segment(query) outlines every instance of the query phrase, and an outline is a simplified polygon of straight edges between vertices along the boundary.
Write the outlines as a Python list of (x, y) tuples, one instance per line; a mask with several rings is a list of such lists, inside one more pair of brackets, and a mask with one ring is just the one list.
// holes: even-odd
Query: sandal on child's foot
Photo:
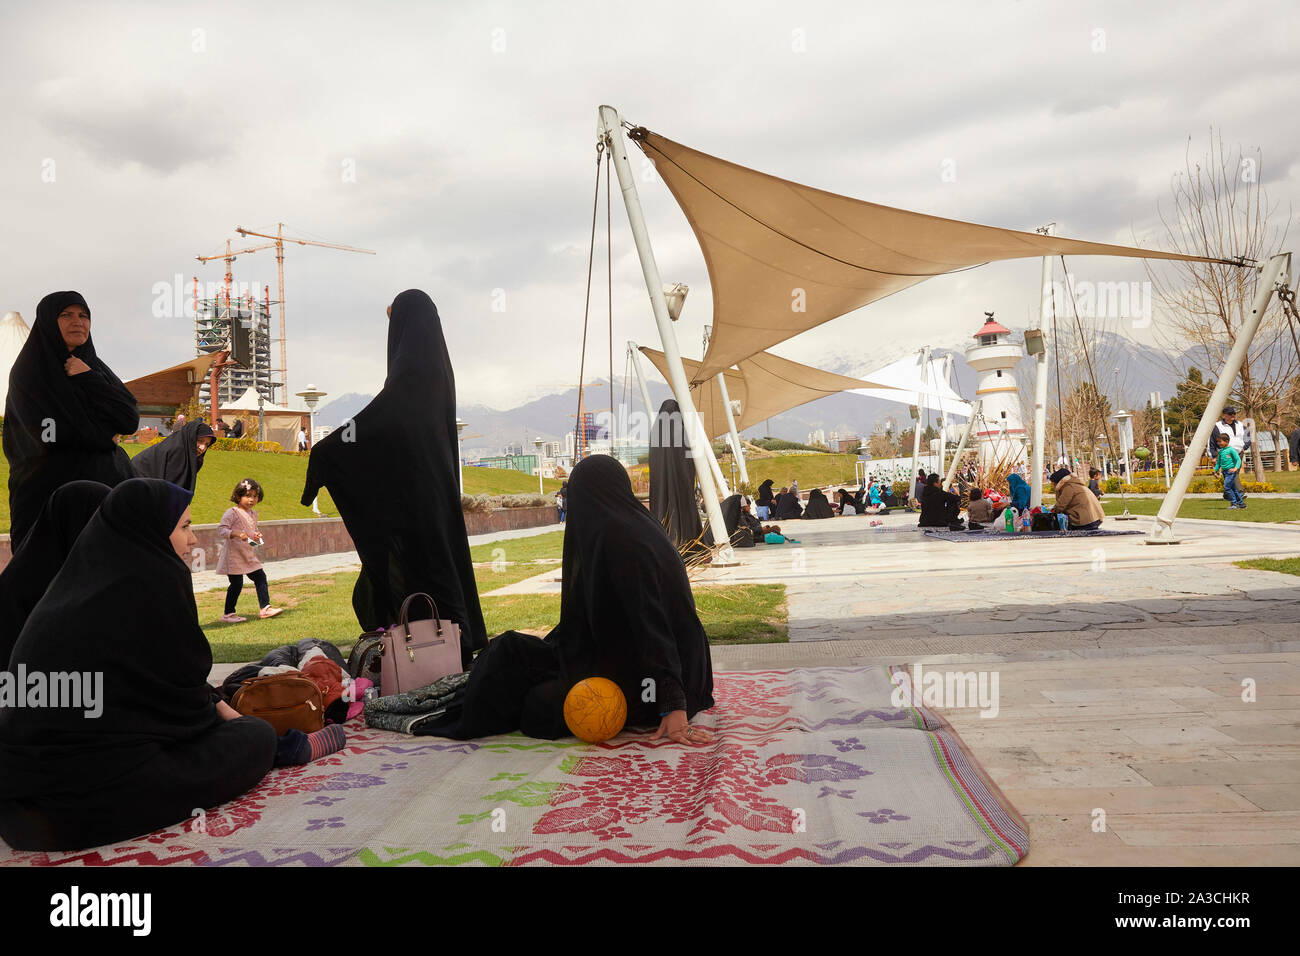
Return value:
[(282, 609), (268, 605), (259, 611), (259, 617), (263, 619), (270, 618), (282, 613)]
[(219, 620), (223, 623), (227, 623), (231, 624), (245, 622), (246, 618), (233, 613), (224, 614)]

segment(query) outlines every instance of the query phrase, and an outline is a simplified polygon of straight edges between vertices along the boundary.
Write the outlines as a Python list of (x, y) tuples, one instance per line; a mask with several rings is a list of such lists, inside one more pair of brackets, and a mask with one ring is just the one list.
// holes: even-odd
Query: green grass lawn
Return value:
[[(1177, 517), (1233, 521), (1264, 522), (1279, 522), (1300, 520), (1300, 499), (1263, 499), (1257, 496), (1247, 496), (1247, 510), (1229, 510), (1227, 501), (1220, 498), (1210, 499), (1184, 499)], [(1156, 515), (1161, 504), (1161, 499), (1137, 499), (1129, 498), (1127, 507), (1132, 515)], [(1107, 495), (1102, 502), (1105, 513), (1110, 516), (1122, 514), (1124, 507), (1118, 495)]]
[(1282, 559), (1264, 558), (1253, 559), (1234, 562), (1235, 565), (1242, 568), (1273, 571), (1295, 575), (1300, 575), (1300, 556)]
[[(200, 621), (211, 644), (216, 663), (255, 661), (274, 648), (307, 637), (320, 637), (347, 649), (360, 633), (350, 604), (356, 570), (323, 575), (307, 575), (270, 582), (271, 601), (286, 610), (280, 616), (262, 621), (255, 616), (256, 598), (247, 584), (238, 610), (250, 619), (243, 624), (224, 624), (218, 621), (223, 611), (224, 589), (196, 594)], [(786, 606), (784, 585), (746, 585), (701, 588), (696, 595), (700, 616), (712, 643), (753, 643), (786, 641)], [(488, 634), (496, 635), (508, 629), (546, 631), (559, 620), (559, 597), (555, 595), (517, 595), (481, 599)], [(478, 568), (476, 578), (481, 593), (511, 582)], [(547, 565), (534, 565), (522, 577), (531, 576)]]
[[(792, 479), (798, 481), (801, 491), (805, 493), (812, 488), (832, 485), (857, 486), (854, 477), (856, 456), (849, 454), (816, 454), (812, 455), (780, 455), (770, 458), (747, 461), (748, 474), (755, 488), (764, 480), (772, 478), (776, 490), (789, 485)], [(722, 473), (731, 481), (730, 454), (719, 459)]]
[[(307, 458), (293, 455), (237, 451), (222, 451), (214, 449), (206, 453), (192, 509), (195, 524), (216, 524), (230, 504), (229, 497), (238, 482), (245, 478), (254, 478), (264, 487), (265, 497), (258, 509), (260, 520), (313, 518), (312, 509), (299, 503), (307, 470)], [(501, 469), (465, 468), (464, 472), (465, 494), (524, 494), (537, 492), (537, 478), (523, 473)], [(8, 532), (10, 524), (7, 488), (9, 469), (7, 460), (0, 456), (0, 533)], [(324, 514), (332, 516), (337, 514), (327, 492), (322, 491), (318, 505)], [(123, 444), (131, 457), (145, 449), (145, 445)], [(553, 493), (561, 486), (559, 481), (545, 480), (547, 493)]]

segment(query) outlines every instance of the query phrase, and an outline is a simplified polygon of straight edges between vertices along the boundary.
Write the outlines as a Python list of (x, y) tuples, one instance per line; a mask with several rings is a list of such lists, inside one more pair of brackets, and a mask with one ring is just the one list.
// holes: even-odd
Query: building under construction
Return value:
[[(261, 302), (249, 295), (233, 296), (221, 291), (214, 299), (199, 299), (196, 278), (194, 298), (196, 355), (203, 355), (229, 349), (231, 361), (239, 364), (226, 367), (220, 379), (218, 405), (226, 405), (240, 398), (251, 388), (261, 395), (268, 406), (276, 404), (282, 383), (276, 380), (271, 357), (271, 302), (267, 288)], [(200, 388), (199, 398), (204, 405), (209, 404), (209, 386), (206, 379)]]

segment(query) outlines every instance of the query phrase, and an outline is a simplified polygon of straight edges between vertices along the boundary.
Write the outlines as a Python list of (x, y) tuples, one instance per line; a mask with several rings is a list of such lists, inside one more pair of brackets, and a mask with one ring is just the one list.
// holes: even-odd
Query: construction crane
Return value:
[(225, 284), (225, 297), (229, 306), (231, 285), (233, 281), (233, 260), (239, 256), (275, 247), (275, 243), (268, 243), (231, 251), (231, 240), (227, 239), (225, 253), (207, 256), (195, 256), (196, 260), (202, 263), (219, 259), (224, 259), (226, 263)]
[(284, 407), (288, 406), (287, 361), (284, 274), (284, 244), (288, 242), (352, 252), (374, 255), (376, 251), (344, 245), (288, 236), (283, 233), (284, 223), (277, 223), (277, 233), (273, 235), (237, 227), (236, 232), (245, 237), (251, 236), (273, 240), (272, 243), (255, 247), (245, 252), (274, 247), (276, 252), (278, 279), (280, 363), (280, 380), (285, 386), (282, 394)]

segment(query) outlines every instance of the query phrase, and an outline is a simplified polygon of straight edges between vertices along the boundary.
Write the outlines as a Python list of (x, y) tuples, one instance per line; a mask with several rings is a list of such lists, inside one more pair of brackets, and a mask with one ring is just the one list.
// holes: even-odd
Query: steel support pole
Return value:
[(729, 430), (729, 436), (736, 462), (738, 467), (741, 485), (748, 484), (749, 480), (745, 459), (729, 397), (723, 373), (717, 373), (717, 383), (725, 411), (725, 415)]
[[(1052, 263), (1050, 258), (1045, 256), (1042, 261), (1042, 269), (1039, 330), (1042, 335), (1043, 351), (1036, 356), (1034, 402), (1034, 414), (1031, 456), (1031, 507), (1041, 506), (1043, 493), (1044, 447), (1046, 437), (1046, 405), (1048, 390), (1048, 368), (1049, 344), (1046, 331), (1049, 327), (1050, 315)], [(1040, 231), (1046, 235), (1052, 235), (1052, 224)]]
[(980, 411), (982, 404), (982, 399), (977, 399), (971, 403), (970, 416), (964, 429), (944, 480), (943, 490), (948, 491), (954, 479), (962, 455), (965, 449), (975, 421)]
[(692, 401), (675, 332), (664, 295), (662, 278), (655, 260), (638, 195), (622, 128), (622, 117), (614, 107), (602, 106), (598, 110), (600, 130), (613, 161), (656, 323), (661, 339), (669, 374), (669, 383), (682, 410), (692, 454), (717, 555), (726, 563), (735, 560), (720, 508), (717, 486), (709, 462), (712, 456)]
[(1178, 543), (1173, 533), (1173, 525), (1203, 451), (1207, 447), (1214, 424), (1218, 420), (1271, 298), (1279, 283), (1289, 285), (1291, 253), (1282, 253), (1272, 257), (1258, 268), (1260, 275), (1252, 307), (1235, 336), (1233, 346), (1207, 403), (1204, 414), (1190, 443), (1170, 489), (1163, 501), (1146, 540), (1146, 544), (1165, 544)]

